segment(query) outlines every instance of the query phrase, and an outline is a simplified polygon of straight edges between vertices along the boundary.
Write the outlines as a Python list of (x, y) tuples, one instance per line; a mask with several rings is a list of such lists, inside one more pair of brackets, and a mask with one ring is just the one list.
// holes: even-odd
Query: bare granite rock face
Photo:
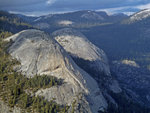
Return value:
[[(31, 29), (33, 30), (25, 30), (14, 35), (6, 39), (7, 41), (12, 40), (13, 42), (11, 46), (9, 47), (8, 51), (12, 56), (12, 57), (17, 59), (21, 64), (18, 70), (28, 77), (32, 77), (36, 75), (37, 74), (42, 76), (44, 74), (54, 76), (58, 78), (64, 79), (64, 83), (62, 85), (40, 90), (36, 92), (36, 95), (43, 96), (46, 100), (51, 100), (55, 97), (57, 103), (61, 104), (65, 104), (72, 105), (75, 99), (77, 101), (76, 105), (80, 104), (82, 105), (82, 111), (85, 113), (97, 113), (98, 111), (99, 110), (104, 111), (104, 109), (107, 109), (107, 102), (103, 96), (100, 89), (99, 88), (97, 82), (88, 74), (76, 65), (72, 59), (58, 43), (47, 34), (41, 31)], [(80, 112), (79, 108), (76, 106), (76, 112)], [(78, 97), (83, 97), (79, 99)]]
[(70, 28), (66, 28), (58, 30), (53, 33), (52, 34), (53, 38), (55, 38), (64, 49), (73, 56), (82, 59), (93, 62), (90, 66), (93, 68), (98, 69), (96, 70), (102, 71), (108, 75), (110, 75), (110, 71), (108, 61), (106, 56), (103, 50), (100, 49), (93, 44), (81, 33), (77, 31)]
[(121, 89), (118, 84), (116, 80), (115, 80), (111, 77), (110, 70), (107, 57), (103, 50), (97, 47), (93, 44), (81, 33), (80, 32), (70, 28), (65, 28), (56, 31), (52, 33), (52, 37), (58, 41), (58, 42), (72, 57), (78, 66), (79, 66), (95, 78), (103, 88), (106, 87), (104, 88), (108, 87), (111, 90), (116, 93), (120, 93), (121, 91)]
[(12, 108), (10, 108), (7, 104), (0, 100), (0, 113), (21, 113), (21, 109), (16, 107)]

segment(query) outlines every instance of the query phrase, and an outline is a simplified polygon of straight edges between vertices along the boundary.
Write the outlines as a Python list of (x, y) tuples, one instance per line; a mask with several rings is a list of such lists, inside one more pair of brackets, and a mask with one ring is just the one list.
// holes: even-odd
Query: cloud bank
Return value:
[(118, 12), (118, 13), (122, 12), (127, 13), (135, 12), (141, 9), (150, 8), (150, 1), (148, 0), (0, 0), (0, 10), (5, 10), (15, 12), (20, 12), (23, 14), (30, 13), (32, 14), (36, 12), (37, 13), (33, 15), (42, 15), (44, 11), (44, 14), (51, 13), (66, 12), (70, 11), (83, 10), (97, 10), (101, 9), (102, 10), (106, 10), (112, 13)]

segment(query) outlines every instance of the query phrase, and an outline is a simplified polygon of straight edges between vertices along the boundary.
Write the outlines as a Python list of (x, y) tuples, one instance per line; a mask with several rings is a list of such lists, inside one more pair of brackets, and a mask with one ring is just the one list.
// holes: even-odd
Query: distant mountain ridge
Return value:
[[(107, 13), (102, 11), (96, 11), (87, 10), (83, 10), (79, 11), (71, 12), (59, 14), (51, 14), (38, 17), (33, 19), (32, 17), (29, 17), (29, 19), (26, 17), (21, 16), (26, 20), (31, 20), (33, 22), (30, 22), (32, 25), (40, 29), (46, 30), (48, 33), (49, 29), (50, 29), (54, 31), (56, 29), (65, 27), (70, 26), (68, 27), (73, 27), (78, 28), (82, 26), (83, 27), (93, 26), (107, 24), (116, 23), (120, 21), (125, 18), (127, 18), (127, 15), (122, 14), (114, 15), (107, 15)], [(67, 25), (65, 24), (58, 24), (63, 22), (65, 21), (68, 22), (72, 23)]]

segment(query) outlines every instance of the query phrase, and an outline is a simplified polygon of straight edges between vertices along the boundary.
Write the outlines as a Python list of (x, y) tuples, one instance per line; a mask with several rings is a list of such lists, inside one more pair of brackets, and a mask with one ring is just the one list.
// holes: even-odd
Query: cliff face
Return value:
[[(60, 104), (67, 104), (71, 106), (74, 101), (76, 100), (76, 112), (80, 112), (82, 111), (88, 113), (92, 112), (95, 113), (99, 111), (97, 110), (102, 110), (107, 109), (107, 103), (100, 90), (96, 81), (88, 74), (76, 65), (72, 59), (59, 44), (48, 35), (41, 31), (37, 30), (26, 30), (21, 32), (6, 39), (7, 41), (12, 40), (13, 42), (11, 46), (9, 47), (8, 52), (22, 64), (14, 69), (18, 70), (17, 71), (21, 72), (28, 77), (32, 77), (36, 75), (37, 74), (42, 76), (44, 74), (57, 77), (63, 79), (64, 83), (60, 86), (55, 86), (50, 88), (39, 90), (35, 94), (41, 96), (45, 97), (45, 99), (50, 100), (54, 98), (55, 98), (57, 103)], [(78, 107), (82, 108), (82, 110), (78, 108)]]
[(115, 80), (111, 77), (110, 70), (107, 57), (104, 51), (93, 44), (81, 33), (80, 32), (70, 28), (63, 28), (65, 29), (58, 30), (53, 33), (52, 32), (52, 37), (57, 40), (59, 44), (71, 55), (74, 60), (78, 65), (92, 76), (94, 77), (102, 88), (107, 89), (108, 86), (110, 90), (111, 90), (118, 93), (119, 92), (121, 92), (121, 90), (116, 80)]
[(93, 44), (81, 33), (77, 31), (70, 28), (66, 28), (64, 29), (59, 30), (55, 31), (52, 35), (54, 39), (55, 38), (59, 43), (67, 52), (71, 54), (71, 56), (91, 62), (90, 64), (89, 62), (89, 66), (94, 69), (95, 67), (95, 70), (99, 71), (103, 72), (102, 71), (108, 75), (110, 74), (109, 66), (108, 61), (106, 55), (103, 50), (100, 49)]

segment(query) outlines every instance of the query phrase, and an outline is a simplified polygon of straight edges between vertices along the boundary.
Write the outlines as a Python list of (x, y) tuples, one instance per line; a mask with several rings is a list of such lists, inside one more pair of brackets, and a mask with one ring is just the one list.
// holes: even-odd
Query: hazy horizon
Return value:
[(77, 0), (76, 1), (70, 0), (32, 0), (28, 0), (24, 1), (20, 0), (16, 0), (10, 1), (12, 0), (7, 0), (3, 1), (1, 0), (0, 3), (0, 10), (4, 10), (12, 13), (23, 14), (29, 16), (39, 16), (54, 13), (61, 13), (77, 11), (82, 10), (88, 10), (103, 11), (107, 12), (109, 14), (119, 13), (123, 13), (129, 15), (134, 13), (140, 10), (150, 8), (150, 1), (146, 0), (125, 0), (127, 1), (119, 0), (97, 0), (81, 0), (83, 1)]

